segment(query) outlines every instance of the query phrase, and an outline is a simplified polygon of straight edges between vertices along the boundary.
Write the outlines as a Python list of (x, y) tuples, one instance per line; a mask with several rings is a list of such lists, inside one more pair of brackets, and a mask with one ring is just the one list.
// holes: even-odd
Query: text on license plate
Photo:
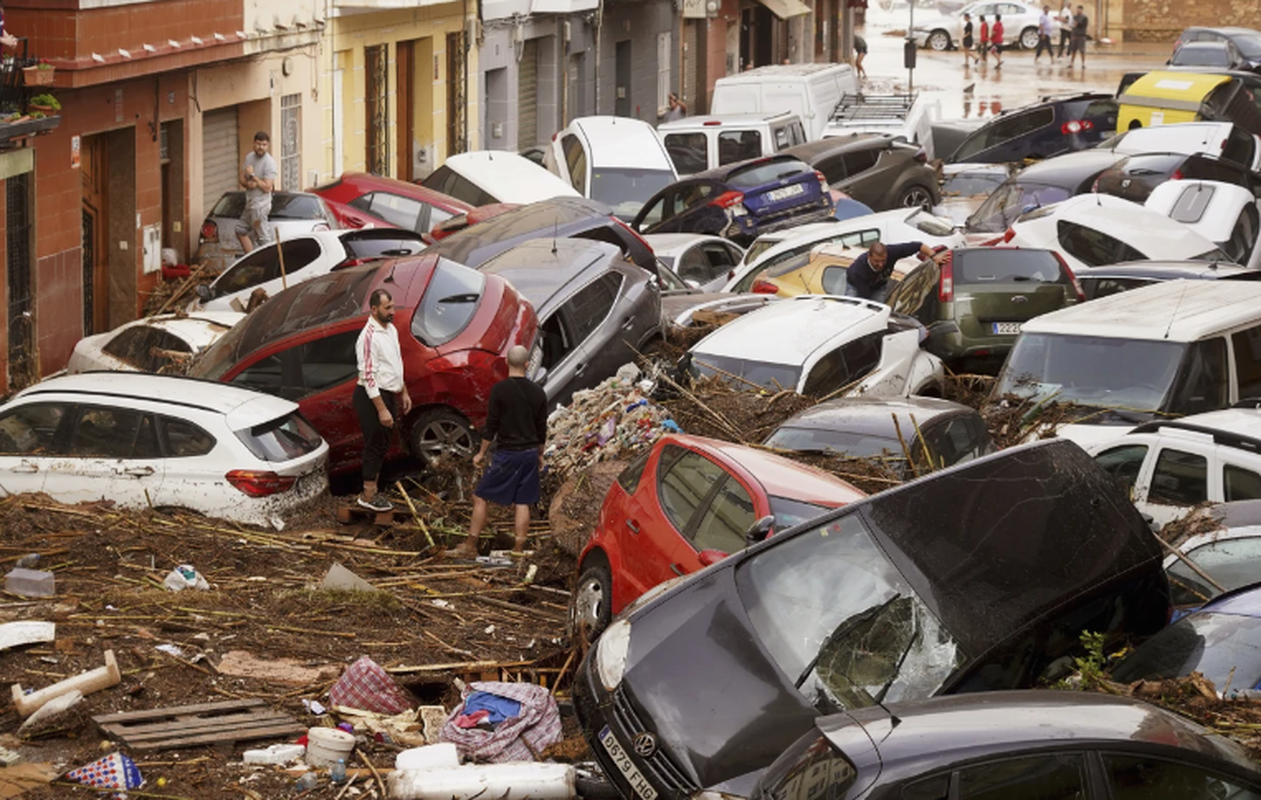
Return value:
[(772, 190), (767, 193), (768, 198), (772, 201), (778, 201), (799, 195), (804, 193), (804, 187), (800, 184), (795, 184), (783, 188)]
[(600, 732), (599, 738), (601, 743), (613, 761), (617, 768), (635, 791), (636, 795), (644, 800), (656, 800), (658, 794), (638, 770), (623, 747), (606, 725)]
[(993, 333), (997, 335), (1002, 334), (1019, 334), (1021, 331), (1021, 322), (992, 322)]

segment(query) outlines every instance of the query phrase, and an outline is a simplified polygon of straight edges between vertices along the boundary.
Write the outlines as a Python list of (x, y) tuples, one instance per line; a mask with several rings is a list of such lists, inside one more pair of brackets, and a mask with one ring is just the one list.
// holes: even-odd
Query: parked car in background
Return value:
[(213, 281), (196, 287), (196, 299), (189, 305), (189, 311), (245, 311), (255, 290), (262, 289), (269, 298), (288, 287), (328, 274), (335, 270), (380, 259), (415, 255), (426, 248), (420, 235), (399, 229), (377, 229), (347, 230), (308, 234), (258, 248), (234, 263)]
[(795, 113), (777, 110), (772, 112), (717, 115), (697, 115), (659, 124), (657, 134), (661, 139), (680, 178), (720, 167), (778, 153), (808, 140), (800, 117)]
[(309, 191), (322, 197), (336, 215), (343, 228), (393, 227), (423, 235), (450, 218), (471, 211), (474, 206), (448, 195), (407, 182), (360, 172), (346, 172), (333, 182), (312, 188)]
[(833, 212), (833, 203), (823, 176), (795, 158), (780, 155), (752, 160), (696, 174), (660, 191), (646, 202), (632, 224), (633, 228), (642, 233), (708, 233), (723, 236), (745, 246), (761, 233), (830, 218)]
[(1185, 29), (1180, 33), (1174, 45), (1174, 57), (1184, 44), (1204, 42), (1229, 41), (1248, 62), (1247, 70), (1261, 65), (1261, 31), (1243, 27), (1209, 27), (1193, 26)]
[(1203, 66), (1192, 71), (1156, 70), (1138, 77), (1117, 96), (1118, 109), (1116, 131), (1126, 131), (1136, 128), (1189, 122), (1206, 121), (1232, 122), (1255, 134), (1261, 134), (1261, 111), (1254, 102), (1261, 77), (1251, 73), (1225, 71)]
[(808, 453), (828, 453), (855, 459), (883, 459), (893, 472), (904, 479), (971, 460), (996, 451), (996, 447), (979, 413), (974, 408), (938, 398), (912, 396), (904, 398), (842, 397), (820, 403), (785, 420), (763, 443), (770, 448)]
[(1069, 152), (1089, 148), (1109, 137), (1117, 130), (1118, 107), (1116, 99), (1107, 93), (1086, 93), (1045, 97), (1039, 102), (1013, 109), (1006, 109), (968, 134), (953, 152), (946, 157), (946, 163), (971, 162), (1016, 162), (1026, 159), (1043, 159)]
[(905, 207), (931, 209), (940, 199), (936, 173), (927, 163), (927, 157), (922, 147), (875, 134), (863, 134), (850, 137), (826, 139), (790, 148), (784, 153), (801, 160), (823, 174), (831, 188), (838, 189), (876, 211)]
[(672, 234), (650, 234), (644, 237), (658, 259), (690, 286), (706, 291), (719, 291), (730, 279), (744, 255), (744, 249), (724, 238), (708, 234)]
[[(493, 384), (507, 376), (506, 353), (513, 345), (536, 346), (537, 319), (531, 305), (503, 278), (484, 274), (432, 254), (345, 268), (290, 288), (262, 305), (202, 354), (189, 371), (191, 375), (262, 391), (296, 401), (315, 429), (330, 443), (329, 471), (334, 474), (350, 472), (361, 466), (362, 434), (350, 399), (358, 379), (355, 343), (370, 313), (369, 300), (374, 288), (387, 288), (393, 295), (405, 379), (414, 409), (396, 425), (410, 453), (428, 464), (444, 455), (469, 458), (477, 445), (475, 429), (485, 421), (486, 399)], [(402, 457), (403, 451), (396, 443), (387, 457)]]
[(1197, 154), (1165, 153), (1148, 153), (1127, 156), (1099, 174), (1093, 186), (1094, 190), (1143, 204), (1155, 189), (1166, 182), (1188, 180), (1200, 181), (1204, 180), (1235, 185), (1245, 189), (1255, 197), (1254, 187), (1261, 190), (1257, 181), (1247, 167), (1227, 160)]
[(579, 192), (543, 167), (520, 155), (508, 151), (486, 150), (455, 154), (447, 157), (441, 166), (421, 181), (420, 185), (456, 198), (471, 206), (504, 203), (528, 204), (557, 197), (581, 197)]
[(1042, 12), (1039, 5), (1019, 2), (1005, 2), (999, 3), (983, 0), (965, 6), (953, 14), (930, 17), (917, 21), (912, 29), (910, 37), (921, 47), (942, 51), (957, 48), (963, 25), (962, 18), (964, 13), (969, 13), (974, 21), (983, 15), (992, 23), (995, 14), (1002, 14), (1008, 46), (1014, 45), (1027, 50), (1034, 49), (1038, 42), (1038, 21)]
[(618, 218), (629, 222), (655, 193), (676, 181), (679, 176), (664, 145), (651, 125), (644, 121), (628, 117), (606, 116), (574, 118), (568, 126), (553, 136), (545, 164), (547, 168), (582, 195), (607, 204)]
[(932, 209), (932, 214), (950, 219), (956, 226), (963, 227), (968, 219), (1012, 174), (1014, 168), (1005, 164), (979, 164), (968, 162), (944, 165), (942, 169), (942, 178), (939, 184), (939, 201)]
[(1020, 691), (949, 697), (865, 709), (822, 718), (771, 766), (752, 796), (765, 800), (791, 800), (807, 779), (818, 796), (846, 800), (859, 798), (1036, 797), (1086, 798), (1187, 797), (1251, 797), (1261, 790), (1261, 775), (1245, 751), (1237, 744), (1176, 714), (1136, 699), (1084, 692)]
[(1176, 279), (1261, 281), (1261, 269), (1250, 269), (1236, 264), (1198, 261), (1151, 261), (1126, 262), (1093, 268), (1076, 276), (1088, 301), (1156, 283)]
[(610, 209), (602, 203), (581, 197), (566, 197), (530, 204), (501, 213), (470, 228), (448, 236), (431, 247), (428, 252), (476, 268), (503, 251), (532, 239), (580, 238), (607, 242), (616, 246), (633, 262), (651, 272), (656, 272), (656, 258), (647, 242), (625, 223), (613, 216)]
[(985, 199), (973, 214), (966, 219), (964, 230), (970, 234), (1003, 234), (1021, 214), (1037, 208), (1050, 205), (1090, 191), (1099, 175), (1125, 156), (1095, 148), (1062, 155), (1029, 165), (1006, 180)]
[(930, 331), (924, 346), (955, 372), (982, 372), (996, 374), (1026, 322), (1040, 315), (1086, 300), (1072, 271), (1058, 254), (1050, 250), (1001, 247), (977, 247), (952, 250), (941, 264), (926, 259), (893, 288), (885, 302), (896, 312), (915, 318)]
[(1145, 207), (1163, 214), (1175, 221), (1186, 225), (1217, 245), (1231, 261), (1252, 268), (1261, 268), (1261, 250), (1258, 246), (1258, 234), (1261, 229), (1261, 203), (1253, 192), (1234, 184), (1205, 180), (1176, 180), (1157, 186), (1144, 203)]
[(756, 448), (696, 436), (668, 435), (661, 438), (626, 467), (606, 494), (596, 527), (579, 557), (579, 578), (572, 601), (572, 621), (592, 637), (601, 633), (619, 612), (650, 589), (678, 576), (693, 573), (773, 534), (864, 497), (865, 493), (832, 475)]
[(851, 396), (903, 397), (914, 394), (940, 396), (943, 372), (940, 360), (920, 348), (922, 329), (913, 319), (891, 314), (887, 306), (851, 297), (805, 295), (766, 306), (719, 327), (690, 349), (683, 364), (694, 377), (715, 377), (763, 387), (774, 392), (787, 390), (822, 399), (842, 392)]
[(1176, 153), (1212, 156), (1239, 164), (1254, 172), (1261, 171), (1261, 138), (1230, 122), (1184, 122), (1175, 124), (1136, 128), (1120, 132), (1115, 136), (1100, 143), (1096, 148), (1126, 155), (1137, 155), (1147, 153)]
[(102, 334), (84, 337), (75, 346), (64, 372), (70, 374), (100, 370), (119, 371), (159, 372), (185, 367), (191, 358), (210, 345), (244, 318), (245, 314), (234, 311), (215, 311), (191, 314), (165, 314), (141, 318)]
[(72, 504), (106, 499), (124, 508), (182, 508), (246, 524), (283, 528), (283, 515), (303, 507), (327, 488), (328, 446), (290, 401), (239, 388), (170, 376), (130, 372), (74, 375), (46, 379), (22, 391), (0, 409), (0, 471), (5, 495), (43, 492), (59, 503)]
[[(1165, 540), (1180, 552), (1166, 556), (1165, 564), (1175, 608), (1194, 610), (1225, 593), (1244, 589), (1256, 583), (1261, 565), (1261, 500), (1240, 500), (1199, 506), (1186, 516), (1186, 524), (1179, 525), (1176, 530), (1163, 531)], [(1130, 475), (1117, 473), (1116, 477), (1124, 488)]]
[[(224, 194), (209, 212), (199, 231), (199, 243), (194, 260), (213, 275), (244, 253), (234, 230), (245, 208), (245, 191), (232, 191)], [(328, 231), (343, 227), (327, 204), (317, 195), (304, 192), (278, 192), (273, 192), (272, 207), (269, 217), (275, 236), (284, 239), (315, 231)]]
[(481, 272), (510, 283), (534, 308), (538, 318), (538, 351), (536, 380), (544, 387), (550, 406), (567, 403), (574, 392), (595, 386), (633, 359), (650, 341), (661, 336), (661, 302), (655, 277), (626, 259), (617, 247), (608, 243), (580, 239), (532, 240), (516, 245), (479, 266)]
[(1173, 71), (1186, 69), (1194, 71), (1204, 68), (1212, 68), (1230, 70), (1242, 70), (1249, 69), (1251, 64), (1230, 40), (1208, 41), (1187, 42), (1178, 47), (1168, 62), (1168, 68)]
[[(792, 528), (659, 589), (623, 612), (591, 648), (574, 675), (574, 705), (592, 752), (623, 796), (691, 797), (704, 789), (749, 798), (759, 776), (792, 742), (812, 729), (816, 716), (950, 694), (1030, 687), (1060, 675), (1078, 650), (1081, 631), (1102, 633), (1106, 641), (1151, 634), (1165, 625), (1170, 606), (1161, 549), (1137, 511), (1084, 452), (1070, 442), (1051, 440), (996, 453), (876, 494)], [(648, 733), (657, 748), (632, 749), (631, 743)]]
[(807, 140), (820, 138), (832, 112), (845, 94), (858, 93), (858, 78), (851, 64), (807, 63), (770, 65), (743, 70), (716, 80), (710, 96), (710, 113), (716, 115), (790, 112), (802, 121)]

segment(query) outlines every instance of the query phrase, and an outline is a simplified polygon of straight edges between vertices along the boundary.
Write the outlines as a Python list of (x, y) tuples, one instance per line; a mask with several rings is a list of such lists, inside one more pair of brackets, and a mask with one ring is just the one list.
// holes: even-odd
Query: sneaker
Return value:
[(377, 512), (390, 512), (394, 508), (391, 502), (387, 500), (384, 496), (378, 494), (370, 500), (364, 498), (362, 495), (357, 498), (357, 503), (360, 507)]

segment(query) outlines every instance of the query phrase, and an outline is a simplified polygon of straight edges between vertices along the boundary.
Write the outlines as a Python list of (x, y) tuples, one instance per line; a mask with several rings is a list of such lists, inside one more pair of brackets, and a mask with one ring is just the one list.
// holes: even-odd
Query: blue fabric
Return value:
[(540, 500), (539, 453), (537, 447), (526, 450), (512, 451), (496, 449), (492, 455), (491, 463), (482, 476), (474, 492), (479, 498), (502, 505), (533, 505)]
[(875, 213), (870, 207), (859, 201), (849, 198), (839, 198), (835, 201), (834, 214), (834, 218), (839, 221), (847, 220), (857, 217)]
[(465, 701), (463, 711), (464, 715), (470, 715), (478, 711), (484, 710), (488, 712), (485, 722), (495, 725), (519, 716), (521, 709), (521, 702), (487, 692), (473, 692)]

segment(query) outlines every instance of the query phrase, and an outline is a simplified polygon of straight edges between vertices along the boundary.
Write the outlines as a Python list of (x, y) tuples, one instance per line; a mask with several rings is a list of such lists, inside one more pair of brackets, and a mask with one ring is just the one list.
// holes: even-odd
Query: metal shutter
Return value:
[(237, 107), (232, 107), (208, 112), (202, 117), (203, 164), (203, 212), (208, 215), (218, 200), (224, 193), (238, 189), (238, 175), (240, 168), (238, 134)]
[(531, 39), (523, 43), (523, 53), (518, 66), (518, 118), (517, 151), (536, 145), (538, 139), (537, 120), (537, 40)]

